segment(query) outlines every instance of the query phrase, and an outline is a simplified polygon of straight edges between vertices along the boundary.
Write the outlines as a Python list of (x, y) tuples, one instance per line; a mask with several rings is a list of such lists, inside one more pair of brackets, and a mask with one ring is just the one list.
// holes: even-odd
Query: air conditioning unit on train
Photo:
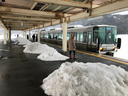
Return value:
[(54, 29), (50, 29), (50, 31), (55, 30), (61, 30), (63, 28), (52, 28)]
[(72, 25), (67, 27), (68, 29), (73, 28), (80, 28), (85, 26), (82, 25)]

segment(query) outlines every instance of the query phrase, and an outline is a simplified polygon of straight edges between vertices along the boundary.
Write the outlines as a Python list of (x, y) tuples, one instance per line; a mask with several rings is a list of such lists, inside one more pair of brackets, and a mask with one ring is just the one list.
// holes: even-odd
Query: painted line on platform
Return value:
[(80, 51), (76, 50), (76, 52), (77, 52), (89, 55), (97, 57), (108, 60), (120, 63), (127, 65), (128, 65), (128, 63), (126, 62), (121, 61), (109, 58), (105, 57), (92, 54)]
[[(89, 55), (93, 56), (104, 59), (116, 62), (121, 63), (127, 65), (128, 65), (128, 63), (126, 62), (120, 61), (118, 60), (105, 57), (96, 55), (94, 54), (89, 53), (76, 50), (76, 52), (77, 52)], [(42, 43), (44, 43), (58, 47), (63, 48), (61, 46), (48, 43), (44, 42)]]

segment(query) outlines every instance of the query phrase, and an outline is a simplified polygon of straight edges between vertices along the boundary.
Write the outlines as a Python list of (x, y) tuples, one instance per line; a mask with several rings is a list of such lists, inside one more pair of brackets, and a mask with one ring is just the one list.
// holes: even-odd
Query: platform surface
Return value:
[[(0, 42), (0, 96), (47, 96), (41, 88), (40, 86), (42, 85), (42, 80), (55, 70), (59, 68), (60, 65), (64, 62), (74, 62), (74, 61), (87, 63), (88, 62), (99, 62), (104, 63), (108, 65), (112, 65), (111, 64), (122, 67), (123, 68), (127, 71), (128, 71), (128, 63), (123, 61), (115, 60), (115, 59), (103, 56), (99, 57), (99, 55), (97, 54), (95, 54), (84, 52), (77, 50), (76, 55), (77, 59), (75, 61), (74, 59), (63, 61), (43, 61), (36, 59), (38, 55), (39, 54), (29, 54), (23, 53), (23, 51), (24, 47), (18, 45), (13, 42), (10, 44), (8, 44), (4, 45), (3, 42)], [(68, 56), (68, 51), (67, 53), (63, 53), (61, 48), (53, 45), (48, 45), (55, 48), (59, 52), (63, 54)]]

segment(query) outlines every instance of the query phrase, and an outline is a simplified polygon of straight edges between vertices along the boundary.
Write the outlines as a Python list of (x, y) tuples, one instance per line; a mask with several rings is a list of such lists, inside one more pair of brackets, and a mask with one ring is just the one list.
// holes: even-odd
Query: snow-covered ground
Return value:
[(4, 36), (2, 35), (0, 35), (0, 40), (4, 39)]
[(35, 42), (30, 44), (25, 45), (26, 48), (22, 51), (25, 53), (29, 53), (36, 54), (40, 54), (46, 51), (55, 51), (55, 49), (51, 47), (47, 46), (49, 45), (38, 43), (39, 42)]
[(19, 45), (24, 45), (25, 49), (23, 51), (24, 53), (39, 54), (41, 54), (36, 58), (44, 61), (57, 61), (69, 59), (70, 58), (61, 54), (55, 49), (51, 47), (47, 46), (49, 45), (43, 44), (36, 42), (33, 43), (26, 39), (19, 37), (16, 38), (16, 39), (19, 43)]
[(128, 72), (127, 72), (123, 69), (119, 67), (117, 67), (113, 65), (109, 66), (101, 63), (81, 63), (77, 62), (69, 63), (71, 62), (66, 62), (62, 64), (59, 69), (56, 70), (43, 80), (43, 85), (42, 83), (41, 88), (45, 90), (45, 92), (47, 95), (56, 96), (128, 96)]
[(128, 35), (117, 35), (117, 38), (121, 38), (121, 47), (122, 48), (118, 49), (118, 51), (114, 53), (114, 57), (122, 58), (123, 59), (127, 59), (128, 61)]
[(21, 45), (25, 45), (33, 43), (32, 42), (26, 39), (21, 37), (18, 37), (14, 39), (16, 40), (20, 43), (17, 44)]

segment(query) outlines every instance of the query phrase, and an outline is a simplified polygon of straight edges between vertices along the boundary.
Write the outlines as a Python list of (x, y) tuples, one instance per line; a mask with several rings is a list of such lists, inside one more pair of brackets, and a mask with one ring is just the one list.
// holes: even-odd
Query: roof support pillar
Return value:
[(63, 22), (63, 34), (62, 47), (63, 52), (67, 52), (67, 22)]
[(90, 5), (89, 16), (93, 15), (92, 14), (92, 1), (90, 1)]
[(6, 29), (4, 27), (4, 44), (7, 44), (6, 37)]
[(26, 36), (27, 38), (26, 32), (25, 30), (25, 39), (27, 39)]
[(9, 41), (9, 30), (7, 28), (7, 41)]
[(39, 44), (40, 42), (40, 30), (38, 25), (38, 39), (37, 37)]
[(11, 27), (8, 28), (8, 31), (9, 35), (8, 33), (9, 40), (9, 44), (11, 41)]
[(29, 40), (31, 40), (31, 36), (30, 29), (29, 30)]

